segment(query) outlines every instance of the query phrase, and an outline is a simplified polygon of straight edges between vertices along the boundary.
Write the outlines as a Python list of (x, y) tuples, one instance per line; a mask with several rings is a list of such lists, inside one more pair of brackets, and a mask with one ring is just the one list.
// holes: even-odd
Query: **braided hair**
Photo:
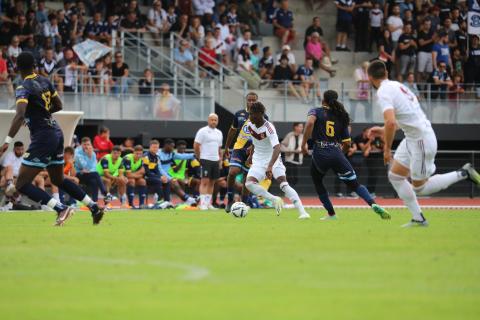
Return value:
[(338, 98), (338, 94), (336, 91), (332, 90), (327, 90), (324, 94), (324, 103), (330, 108), (332, 112), (341, 122), (344, 126), (346, 126), (350, 125), (350, 117), (343, 104), (337, 100)]

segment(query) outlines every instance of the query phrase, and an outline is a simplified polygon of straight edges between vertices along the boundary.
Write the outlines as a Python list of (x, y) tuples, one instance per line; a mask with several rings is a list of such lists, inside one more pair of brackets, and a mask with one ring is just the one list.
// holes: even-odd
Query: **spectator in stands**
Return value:
[(129, 65), (124, 62), (122, 52), (115, 52), (115, 61), (112, 65), (112, 69), (113, 91), (116, 94), (125, 94), (128, 92), (129, 86), (133, 80), (129, 76)]
[(11, 42), (13, 35), (14, 37), (14, 32), (12, 29), (12, 24), (6, 21), (0, 24), (0, 46), (8, 46)]
[(300, 80), (299, 88), (300, 94), (306, 104), (311, 103), (309, 98), (311, 89), (313, 89), (317, 98), (321, 102), (321, 96), (319, 82), (315, 79), (314, 74), (313, 65), (313, 61), (310, 57), (305, 59), (305, 64), (299, 67), (296, 74), (298, 82)]
[(163, 33), (167, 33), (171, 26), (168, 20), (166, 11), (162, 8), (162, 4), (161, 0), (155, 0), (153, 3), (153, 7), (149, 9), (148, 14), (147, 28), (152, 34), (155, 39), (158, 39)]
[(275, 58), (276, 64), (277, 65), (281, 64), (280, 63), (280, 60), (282, 56), (286, 56), (288, 59), (288, 64), (291, 69), (294, 75), (297, 69), (297, 68), (295, 56), (291, 50), (290, 46), (288, 45), (283, 45), (282, 48), (281, 52), (276, 55), (276, 60)]
[(7, 65), (7, 61), (4, 56), (3, 50), (2, 50), (0, 46), (0, 93), (2, 94), (9, 93), (7, 94), (12, 94), (13, 92), (13, 88), (10, 81), (8, 71)]
[(20, 54), (22, 52), (22, 48), (20, 46), (20, 41), (18, 36), (13, 36), (9, 47), (7, 53), (8, 53), (8, 57), (12, 59), (12, 58), (16, 60), (16, 59)]
[(355, 0), (354, 12), (353, 13), (354, 18), (355, 34), (355, 52), (368, 51), (369, 37), (369, 27), (368, 29), (369, 21), (369, 12), (372, 7), (372, 2), (369, 0)]
[(355, 121), (357, 120), (356, 116), (356, 112), (359, 104), (364, 107), (365, 113), (365, 121), (372, 121), (372, 106), (369, 102), (370, 94), (370, 83), (367, 71), (368, 70), (369, 62), (365, 60), (360, 67), (354, 70), (353, 77), (357, 85), (357, 89), (353, 97), (351, 97), (353, 101), (352, 102), (350, 112), (351, 119)]
[(84, 136), (81, 146), (75, 149), (74, 167), (77, 174), (77, 178), (79, 179), (80, 183), (86, 185), (88, 193), (93, 201), (97, 202), (98, 198), (98, 192), (99, 190), (105, 198), (106, 202), (110, 201), (112, 197), (107, 192), (101, 178), (97, 171), (97, 160), (90, 138)]
[(35, 16), (38, 23), (43, 24), (48, 21), (48, 11), (45, 6), (45, 0), (39, 0), (37, 3), (37, 8), (35, 12)]
[(453, 50), (456, 46), (457, 48), (457, 43), (455, 31), (451, 28), (452, 22), (450, 17), (446, 17), (443, 23), (443, 27), (441, 28), (439, 32), (444, 32), (447, 34), (448, 38), (448, 44), (450, 48), (450, 50)]
[(245, 43), (241, 48), (238, 54), (237, 61), (237, 72), (247, 81), (249, 88), (258, 89), (262, 81), (260, 77), (253, 68), (250, 57), (251, 54), (249, 46)]
[(143, 78), (139, 80), (138, 86), (139, 88), (139, 94), (142, 95), (149, 95), (153, 94), (154, 83), (153, 80), (153, 73), (151, 69), (147, 68), (148, 69), (145, 69), (143, 74)]
[(101, 127), (97, 136), (96, 135), (93, 142), (93, 146), (95, 149), (97, 160), (108, 154), (112, 152), (114, 145), (110, 139), (110, 130), (106, 127)]
[(199, 63), (202, 68), (206, 70), (206, 72), (202, 71), (201, 77), (208, 77), (206, 76), (213, 77), (219, 75), (219, 69), (220, 67), (216, 61), (215, 40), (212, 36), (205, 41), (205, 46), (200, 49), (199, 54)]
[(406, 79), (403, 83), (404, 85), (412, 91), (412, 93), (414, 93), (418, 100), (419, 99), (420, 101), (420, 93), (417, 85), (415, 81), (415, 76), (414, 72), (409, 72), (407, 75)]
[(190, 38), (189, 37), (189, 16), (185, 14), (181, 15), (180, 16), (176, 23), (171, 27), (170, 31), (174, 32), (179, 36), (184, 39)]
[(17, 17), (17, 23), (14, 27), (14, 31), (15, 33), (18, 37), (20, 42), (20, 46), (23, 48), (26, 44), (29, 39), (33, 39), (33, 31), (35, 31), (31, 29), (30, 25), (27, 24), (26, 16), (22, 14)]
[(155, 106), (155, 116), (159, 119), (178, 119), (180, 108), (181, 107), (180, 102), (170, 91), (170, 86), (165, 83), (161, 85), (160, 94), (157, 102)]
[(221, 30), (218, 26), (214, 28), (213, 38), (215, 41), (215, 46), (216, 59), (223, 62), (225, 64), (229, 64), (230, 60), (230, 56), (228, 53), (228, 48), (226, 42), (222, 39)]
[[(417, 22), (413, 15), (413, 11), (411, 10), (405, 10), (404, 12), (404, 16), (402, 20), (404, 25), (406, 24), (410, 24), (412, 26), (413, 34), (416, 34), (417, 26)], [(412, 0), (408, 0), (410, 1)]]
[(450, 117), (450, 121), (457, 122), (457, 118), (458, 110), (460, 106), (460, 99), (465, 92), (465, 89), (463, 83), (463, 79), (462, 74), (454, 73), (452, 85), (448, 89), (448, 99), (451, 100), (449, 104)]
[(463, 56), (467, 56), (467, 39), (468, 35), (467, 28), (467, 22), (464, 20), (462, 20), (459, 25), (459, 29), (455, 32), (457, 44), (457, 46)]
[(300, 99), (302, 97), (298, 93), (294, 86), (292, 82), (294, 79), (294, 74), (288, 63), (289, 63), (287, 55), (282, 55), (280, 59), (280, 64), (275, 67), (273, 75), (273, 86), (280, 89), (283, 93), (287, 89), (291, 94)]
[(319, 40), (321, 45), (324, 56), (329, 58), (332, 64), (335, 64), (339, 61), (331, 58), (331, 52), (330, 47), (327, 42), (322, 39), (323, 35), (323, 29), (321, 28), (320, 19), (319, 17), (314, 17), (312, 21), (312, 24), (307, 28), (305, 32), (304, 47), (305, 48), (307, 44), (310, 40), (312, 35), (316, 32), (319, 36)]
[(234, 35), (230, 33), (230, 29), (228, 24), (227, 17), (226, 15), (222, 15), (221, 17), (220, 15), (220, 21), (221, 22), (217, 23), (216, 27), (220, 28), (221, 36), (222, 40), (225, 41), (228, 46), (232, 46), (232, 43), (234, 43)]
[(265, 79), (269, 80), (272, 79), (273, 75), (274, 65), (273, 56), (270, 47), (267, 46), (263, 48), (263, 55), (259, 62), (259, 74), (261, 78), (261, 79)]
[(89, 20), (85, 27), (85, 33), (88, 38), (98, 41), (102, 39), (102, 34), (104, 31), (104, 23), (102, 20), (102, 16), (101, 12), (95, 12), (93, 18), (94, 19)]
[[(475, 84), (477, 88), (480, 86), (480, 40), (479, 36), (475, 35), (471, 37), (472, 41), (468, 52), (468, 56), (466, 64), (466, 82)], [(477, 95), (478, 97), (478, 92)]]
[(131, 33), (135, 36), (140, 36), (140, 33), (146, 31), (145, 27), (143, 23), (139, 18), (137, 15), (136, 11), (130, 11), (126, 16), (126, 18), (122, 19), (120, 23), (120, 27), (121, 31), (125, 31)]
[(117, 20), (115, 15), (109, 15), (108, 14), (107, 19), (104, 23), (104, 26), (102, 31), (101, 38), (105, 39), (110, 44), (113, 36), (113, 32), (116, 32), (118, 29), (118, 20)]
[(296, 34), (293, 23), (294, 18), (293, 16), (293, 12), (289, 10), (289, 0), (281, 0), (279, 8), (277, 9), (273, 18), (273, 23), (275, 35), (280, 38), (282, 46), (289, 43), (295, 41)]
[(413, 72), (415, 69), (416, 58), (417, 44), (412, 34), (412, 28), (411, 24), (405, 24), (404, 27), (403, 32), (399, 39), (398, 46), (399, 62), (400, 64), (399, 73), (397, 77), (400, 82), (405, 78), (408, 72)]
[(290, 185), (294, 186), (298, 183), (299, 175), (299, 169), (303, 163), (303, 155), (301, 151), (301, 145), (303, 137), (303, 132), (304, 126), (302, 122), (294, 122), (293, 125), (293, 131), (287, 133), (281, 143), (281, 151), (285, 153), (285, 164), (287, 171), (287, 179)]
[(325, 58), (321, 42), (320, 41), (320, 36), (317, 32), (313, 32), (310, 36), (305, 48), (305, 54), (306, 58), (311, 59), (315, 68), (320, 68), (324, 70), (329, 73), (331, 77), (335, 76), (335, 70), (332, 69), (324, 63), (324, 58)]
[(110, 192), (113, 187), (117, 187), (118, 192), (122, 207), (126, 206), (127, 199), (126, 194), (126, 187), (128, 180), (124, 174), (124, 168), (122, 164), (121, 149), (119, 146), (113, 146), (112, 152), (100, 158), (97, 164), (97, 171), (101, 178), (108, 192)]
[[(49, 15), (49, 21), (52, 28), (50, 28), (49, 35), (52, 39), (55, 46), (59, 41), (64, 46), (71, 45), (71, 27), (69, 19), (65, 16), (65, 10), (58, 10), (57, 13), (56, 20), (50, 20), (50, 17), (55, 17), (54, 14)], [(58, 29), (58, 34), (54, 32)], [(45, 29), (44, 32), (45, 34)]]
[(464, 74), (464, 67), (466, 60), (466, 56), (461, 54), (461, 52), (459, 48), (455, 48), (454, 50), (453, 48), (452, 63), (453, 68), (452, 73), (455, 74), (459, 74), (463, 76)]
[(443, 61), (451, 71), (452, 69), (452, 62), (450, 54), (450, 49), (448, 43), (448, 34), (444, 32), (440, 32), (439, 35), (439, 40), (433, 45), (432, 52), (432, 58), (433, 66), (434, 70), (439, 68), (438, 64)]
[(336, 50), (339, 51), (351, 51), (347, 46), (348, 35), (350, 34), (352, 27), (353, 12), (355, 4), (353, 0), (334, 0), (337, 8), (337, 16), (336, 29), (337, 33), (336, 40)]
[(193, 71), (194, 67), (194, 60), (193, 55), (190, 50), (190, 45), (188, 41), (184, 40), (180, 40), (179, 45), (179, 47), (174, 50), (174, 60), (188, 69), (188, 70)]
[(246, 46), (250, 47), (253, 45), (253, 41), (251, 39), (251, 31), (248, 29), (243, 32), (242, 36), (237, 39), (236, 44), (236, 49), (237, 53), (239, 52), (243, 45), (248, 45)]
[(257, 44), (253, 44), (250, 48), (251, 53), (250, 58), (252, 65), (252, 66), (256, 73), (259, 73), (259, 63), (261, 58), (260, 54), (260, 50)]
[(79, 73), (83, 73), (86, 69), (86, 66), (79, 64), (73, 52), (74, 51), (70, 49), (66, 49), (64, 53), (64, 57), (62, 61), (59, 62), (59, 66), (63, 69), (64, 81), (64, 92), (75, 92), (77, 89), (77, 85), (78, 77)]
[(387, 27), (391, 34), (392, 42), (394, 49), (396, 49), (398, 42), (399, 38), (403, 31), (403, 21), (400, 16), (400, 7), (398, 4), (394, 4), (392, 8), (392, 15), (389, 16), (386, 22)]
[(213, 13), (213, 9), (215, 6), (215, 1), (213, 0), (193, 0), (193, 6), (194, 14), (197, 16), (202, 16), (206, 13)]
[(431, 78), (432, 85), (431, 86), (431, 97), (434, 99), (438, 98), (442, 99), (446, 99), (446, 94), (448, 90), (453, 84), (447, 68), (447, 64), (443, 61), (438, 63), (438, 67), (433, 71)]
[(227, 20), (227, 22), (231, 31), (233, 34), (237, 34), (240, 30), (239, 29), (240, 24), (239, 23), (237, 12), (238, 8), (236, 4), (231, 4), (229, 8), (229, 10), (226, 16)]
[(455, 31), (458, 31), (460, 28), (461, 22), (464, 21), (460, 16), (460, 9), (457, 7), (453, 7), (451, 13), (450, 17), (451, 19), (451, 29)]
[(422, 24), (417, 36), (418, 42), (418, 61), (417, 59), (418, 82), (426, 82), (428, 78), (433, 71), (433, 62), (432, 53), (434, 41), (434, 37), (435, 33), (431, 28), (431, 22), (429, 19), (425, 19)]
[(139, 208), (146, 208), (144, 206), (147, 194), (146, 182), (145, 177), (145, 170), (143, 166), (143, 146), (138, 145), (132, 148), (132, 152), (128, 154), (123, 157), (122, 164), (125, 170), (125, 175), (128, 180), (127, 185), (127, 192), (128, 204), (130, 207), (134, 207), (135, 188), (137, 188), (139, 196)]
[(132, 0), (128, 1), (124, 1), (122, 12), (122, 15), (125, 16), (134, 11), (137, 17), (141, 17), (141, 11), (137, 0)]
[(395, 52), (392, 39), (391, 38), (390, 30), (386, 29), (383, 32), (383, 36), (380, 42), (379, 49), (379, 55), (378, 59), (382, 60), (386, 65), (387, 70), (389, 74), (389, 78), (391, 78), (391, 72), (393, 64), (395, 61)]
[(32, 37), (33, 38), (28, 38), (26, 41), (26, 43), (23, 47), (23, 51), (31, 53), (37, 63), (41, 60), (42, 56), (41, 52), (39, 51), (41, 50), (37, 45), (34, 38)]
[(382, 28), (384, 27), (383, 22), (384, 17), (383, 12), (380, 7), (380, 1), (374, 1), (373, 6), (369, 13), (370, 23), (369, 40), (369, 44), (368, 51), (371, 52), (373, 43), (375, 44), (378, 49), (382, 36)]
[(366, 186), (370, 193), (375, 197), (375, 193), (378, 179), (379, 176), (384, 176), (384, 173), (380, 173), (383, 167), (383, 153), (384, 141), (382, 137), (368, 138), (368, 132), (370, 128), (365, 128), (360, 135), (357, 136), (353, 139), (362, 153), (365, 159), (364, 163), (365, 163), (367, 167), (368, 177)]
[(200, 47), (204, 45), (205, 35), (205, 29), (202, 24), (201, 26), (201, 21), (199, 17), (194, 17), (191, 22), (191, 24), (189, 28), (189, 37), (197, 47)]
[(257, 13), (257, 11), (254, 4), (253, 5), (253, 0), (246, 0), (240, 4), (238, 8), (238, 14), (240, 22), (253, 31), (254, 35), (256, 36), (260, 34), (259, 23), (261, 17)]
[(72, 11), (69, 18), (70, 18), (70, 23), (69, 21), (71, 33), (70, 34), (70, 43), (72, 46), (82, 41), (83, 39), (84, 31), (84, 27), (83, 18), (81, 19), (80, 20), (79, 15), (76, 11)]
[(93, 85), (89, 90), (95, 93), (109, 94), (112, 83), (111, 72), (105, 65), (104, 59), (100, 58), (95, 61), (94, 67), (89, 70), (89, 74), (91, 78)]

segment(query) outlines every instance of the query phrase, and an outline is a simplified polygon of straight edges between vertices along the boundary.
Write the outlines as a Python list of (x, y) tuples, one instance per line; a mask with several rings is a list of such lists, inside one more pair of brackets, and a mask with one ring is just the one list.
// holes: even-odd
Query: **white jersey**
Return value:
[(195, 137), (194, 143), (195, 142), (200, 144), (200, 158), (203, 159), (213, 161), (220, 161), (219, 154), (219, 148), (221, 147), (223, 139), (223, 134), (219, 129), (215, 128), (210, 128), (209, 126), (205, 126), (198, 131)]
[(271, 158), (273, 152), (273, 148), (279, 144), (279, 140), (275, 128), (271, 122), (265, 120), (264, 124), (258, 129), (253, 123), (249, 123), (249, 131), (252, 137), (252, 142), (254, 146), (254, 153), (252, 159), (252, 163), (259, 162), (269, 162)]
[(390, 109), (394, 109), (396, 119), (398, 125), (404, 133), (406, 138), (415, 140), (422, 138), (425, 133), (429, 133), (433, 131), (430, 122), (421, 108), (417, 98), (413, 92), (404, 85), (397, 81), (383, 80), (377, 92), (378, 103), (383, 113), (384, 112)]

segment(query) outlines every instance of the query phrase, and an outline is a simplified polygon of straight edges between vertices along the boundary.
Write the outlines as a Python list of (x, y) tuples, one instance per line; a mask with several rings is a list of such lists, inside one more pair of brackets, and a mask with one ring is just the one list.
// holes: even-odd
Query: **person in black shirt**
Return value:
[(0, 26), (0, 46), (7, 46), (10, 44), (12, 39), (14, 35), (14, 33), (12, 29), (12, 24), (8, 22), (3, 22)]
[(460, 26), (459, 30), (455, 31), (455, 35), (457, 43), (457, 47), (460, 51), (462, 55), (466, 55), (467, 51), (467, 36), (468, 38), (467, 29), (467, 23), (466, 21), (462, 21), (459, 26)]
[(432, 50), (435, 39), (434, 38), (435, 33), (431, 27), (431, 22), (429, 19), (425, 19), (422, 24), (417, 36), (418, 42), (418, 58), (417, 65), (418, 77), (417, 81), (422, 83), (426, 82), (433, 69)]
[(355, 52), (369, 51), (368, 44), (369, 44), (368, 40), (369, 32), (368, 28), (369, 20), (369, 12), (372, 7), (372, 4), (370, 0), (355, 0), (354, 15), (355, 37)]
[(19, 17), (18, 15), (18, 24), (14, 24), (12, 30), (14, 34), (18, 36), (20, 41), (20, 45), (23, 49), (27, 44), (28, 39), (33, 39), (33, 31), (29, 25), (27, 23), (26, 18), (24, 15), (20, 15)]
[(120, 26), (122, 30), (122, 31), (126, 31), (132, 33), (137, 34), (140, 32), (145, 32), (146, 30), (144, 25), (140, 19), (138, 17), (136, 12), (135, 11), (131, 11), (127, 14), (126, 18), (121, 20)]
[(472, 42), (470, 46), (467, 63), (466, 64), (466, 83), (471, 83), (480, 84), (480, 40), (479, 36), (475, 35), (472, 38)]
[(412, 26), (409, 24), (404, 24), (403, 32), (399, 39), (398, 44), (398, 48), (400, 64), (400, 72), (398, 76), (398, 81), (403, 81), (407, 74), (414, 71), (416, 60), (416, 53), (417, 45), (415, 40), (412, 34)]
[(393, 63), (395, 60), (395, 56), (393, 44), (391, 37), (390, 31), (386, 28), (383, 32), (383, 36), (379, 43), (379, 60), (381, 60), (385, 63), (389, 76), (391, 75), (391, 70)]
[(68, 46), (71, 42), (71, 27), (69, 19), (65, 16), (65, 11), (63, 10), (58, 10), (57, 12), (58, 28), (59, 33), (61, 37), (61, 41), (63, 46)]
[(292, 82), (294, 78), (294, 74), (288, 64), (288, 58), (286, 55), (282, 55), (280, 59), (280, 64), (275, 67), (273, 75), (273, 81), (274, 79), (273, 86), (276, 88), (280, 88), (281, 90), (285, 90), (285, 87), (288, 86), (288, 90), (296, 97), (300, 99), (301, 98), (299, 94), (295, 88)]
[(377, 181), (379, 176), (384, 176), (384, 173), (379, 172), (383, 169), (383, 150), (384, 142), (381, 137), (377, 137), (373, 139), (368, 139), (368, 132), (370, 128), (365, 128), (362, 133), (356, 136), (353, 140), (362, 154), (365, 160), (365, 164), (367, 168), (368, 175), (367, 182), (367, 188), (372, 195), (375, 196)]
[(112, 75), (114, 84), (113, 89), (114, 94), (126, 94), (131, 80), (129, 77), (129, 66), (123, 61), (123, 57), (120, 51), (115, 54), (115, 61), (112, 65)]
[(144, 72), (144, 78), (140, 79), (138, 83), (139, 89), (139, 94), (144, 95), (149, 95), (153, 93), (153, 74), (151, 70), (152, 69), (145, 69)]
[(271, 79), (273, 76), (274, 65), (273, 56), (270, 47), (267, 46), (263, 48), (263, 55), (259, 62), (259, 74), (262, 79)]

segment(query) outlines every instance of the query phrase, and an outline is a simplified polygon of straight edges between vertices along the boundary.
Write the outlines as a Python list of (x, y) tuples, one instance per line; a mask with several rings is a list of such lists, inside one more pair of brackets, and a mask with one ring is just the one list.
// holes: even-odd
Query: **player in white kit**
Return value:
[(307, 219), (311, 217), (305, 210), (299, 197), (297, 192), (288, 184), (286, 177), (286, 169), (280, 157), (280, 144), (274, 125), (264, 118), (265, 112), (265, 106), (260, 102), (255, 102), (250, 106), (249, 117), (249, 131), (252, 137), (252, 142), (253, 146), (249, 161), (251, 160), (252, 164), (248, 172), (245, 185), (250, 192), (258, 196), (260, 196), (273, 202), (278, 216), (283, 208), (283, 202), (281, 198), (271, 194), (258, 183), (266, 178), (275, 178), (280, 184), (280, 188), (291, 201), (300, 213), (299, 219)]
[[(384, 163), (390, 165), (388, 176), (390, 182), (400, 197), (411, 212), (413, 219), (403, 227), (420, 226), (428, 226), (428, 222), (423, 215), (417, 200), (417, 195), (423, 196), (432, 194), (447, 188), (451, 185), (462, 180), (468, 179), (480, 186), (480, 175), (468, 162), (460, 169), (449, 173), (433, 175), (436, 169), (434, 161), (437, 150), (437, 140), (430, 122), (426, 117), (414, 93), (401, 83), (388, 80), (388, 75), (385, 64), (378, 60), (371, 63), (368, 69), (368, 73), (371, 84), (377, 89), (377, 99), (384, 116), (384, 126), (371, 128), (369, 136), (383, 135), (385, 140), (384, 155)], [(391, 148), (397, 129), (401, 129), (405, 136), (398, 147), (392, 160)], [(407, 179), (411, 177), (411, 185)]]

